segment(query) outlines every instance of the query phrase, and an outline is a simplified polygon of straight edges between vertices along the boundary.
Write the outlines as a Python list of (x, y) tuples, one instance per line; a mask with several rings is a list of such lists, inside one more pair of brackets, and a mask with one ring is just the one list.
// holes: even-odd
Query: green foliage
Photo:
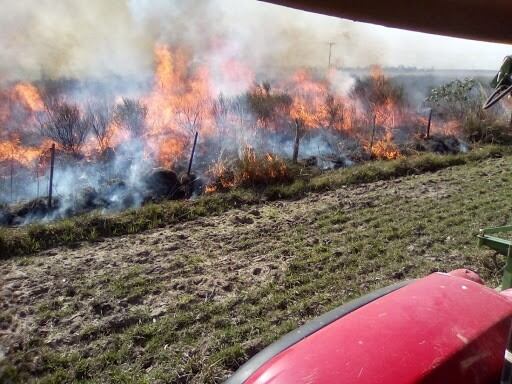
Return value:
[(458, 79), (445, 84), (431, 90), (431, 92), (426, 101), (430, 105), (435, 108), (437, 113), (449, 118), (459, 119), (463, 119), (465, 113), (476, 107), (481, 108), (480, 102), (482, 98), (481, 94), (477, 89), (477, 82), (473, 79), (468, 79), (460, 80)]
[(483, 143), (502, 144), (510, 142), (512, 135), (512, 128), (510, 122), (503, 118), (500, 114), (499, 108), (486, 111), (481, 108), (486, 96), (482, 84), (472, 79), (466, 79), (464, 80), (455, 80), (434, 89), (433, 88), (425, 103), (435, 109), (435, 114), (443, 120), (448, 121), (457, 122), (460, 126), (463, 134), (466, 139), (474, 143), (478, 142)]

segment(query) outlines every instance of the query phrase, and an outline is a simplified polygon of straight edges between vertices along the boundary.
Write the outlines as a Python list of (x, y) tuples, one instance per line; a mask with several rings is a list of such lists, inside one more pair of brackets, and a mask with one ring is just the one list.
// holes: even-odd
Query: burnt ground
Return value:
[(477, 270), (492, 285), (497, 285), (503, 260), (476, 248), (475, 235), (479, 227), (507, 223), (512, 207), (512, 157), (506, 157), (447, 169), (434, 173), (339, 189), (321, 194), (312, 194), (298, 201), (275, 202), (232, 210), (222, 214), (139, 234), (82, 244), (74, 248), (56, 248), (32, 256), (0, 261), (0, 377), (6, 382), (40, 381), (45, 382), (221, 382), (232, 371), (271, 341), (310, 318), (371, 290), (405, 278), (420, 276), (433, 271), (467, 267)]

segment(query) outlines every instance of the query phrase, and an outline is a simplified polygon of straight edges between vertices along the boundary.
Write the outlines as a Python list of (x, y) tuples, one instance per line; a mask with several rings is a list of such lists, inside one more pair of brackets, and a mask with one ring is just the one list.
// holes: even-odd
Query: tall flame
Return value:
[[(234, 144), (245, 167), (245, 171), (236, 175), (229, 175), (229, 169), (222, 159), (211, 165), (209, 174), (218, 180), (219, 189), (243, 183), (252, 178), (286, 178), (286, 170), (281, 159), (271, 155), (259, 156), (271, 149), (265, 148), (258, 153), (249, 145), (269, 137), (287, 137), (274, 146), (293, 139), (295, 125), (313, 136), (324, 131), (352, 139), (372, 157), (387, 159), (399, 158), (401, 154), (396, 144), (396, 132), (406, 124), (421, 122), (416, 112), (407, 107), (394, 90), (380, 68), (373, 67), (367, 84), (373, 94), (363, 103), (355, 94), (340, 91), (334, 73), (322, 74), (302, 68), (289, 76), (282, 75), (269, 86), (256, 86), (254, 72), (249, 66), (229, 55), (224, 59), (218, 58), (214, 66), (194, 59), (188, 50), (157, 44), (154, 48), (154, 79), (148, 90), (140, 95), (137, 101), (143, 108), (145, 115), (144, 126), (136, 139), (141, 141), (143, 148), (141, 155), (152, 159), (159, 166), (173, 167), (187, 158), (195, 132), (200, 134), (199, 153), (207, 152), (206, 143), (225, 143)], [(36, 116), (48, 108), (37, 85), (26, 82), (19, 82), (0, 91), (0, 162), (13, 161), (28, 167), (37, 162), (51, 144), (39, 137), (39, 144), (34, 138), (35, 129), (29, 132), (28, 126), (36, 124)], [(82, 149), (84, 156), (91, 157), (110, 148), (116, 149), (134, 138), (126, 127), (115, 118), (108, 123), (108, 132), (102, 140), (92, 135)], [(263, 99), (268, 96), (271, 104), (275, 95), (283, 96), (285, 100), (276, 113), (280, 117), (270, 124), (263, 123), (248, 101), (254, 90)], [(228, 88), (238, 90), (238, 98), (222, 98), (219, 84), (228, 84)], [(459, 128), (455, 123), (433, 126), (433, 131), (452, 133)], [(86, 114), (88, 101), (76, 102), (81, 113)], [(116, 95), (116, 104), (122, 103), (122, 95)]]
[(42, 99), (38, 90), (34, 85), (27, 83), (19, 83), (14, 87), (14, 91), (19, 98), (34, 112), (42, 111), (44, 106)]

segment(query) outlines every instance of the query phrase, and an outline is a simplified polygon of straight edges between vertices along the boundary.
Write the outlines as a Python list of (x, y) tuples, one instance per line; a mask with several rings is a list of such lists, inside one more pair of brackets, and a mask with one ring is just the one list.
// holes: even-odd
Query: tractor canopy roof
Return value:
[(512, 43), (512, 0), (436, 0), (422, 1), (398, 0), (263, 0), (268, 2), (313, 12), (336, 16), (362, 22), (368, 22), (393, 27), (423, 32), (508, 44)]

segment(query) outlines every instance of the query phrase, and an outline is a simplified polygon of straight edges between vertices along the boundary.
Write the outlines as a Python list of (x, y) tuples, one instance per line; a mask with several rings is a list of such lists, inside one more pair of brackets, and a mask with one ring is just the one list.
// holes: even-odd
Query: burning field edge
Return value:
[(58, 246), (74, 246), (85, 241), (95, 242), (105, 238), (134, 234), (151, 229), (159, 228), (194, 219), (219, 214), (244, 205), (251, 205), (269, 201), (300, 198), (311, 192), (322, 192), (344, 186), (373, 182), (439, 170), (445, 168), (475, 162), (494, 157), (510, 156), (512, 151), (511, 147), (487, 145), (473, 150), (468, 153), (451, 155), (426, 154), (388, 161), (380, 161), (359, 165), (349, 168), (330, 171), (317, 175), (308, 175), (296, 169), (297, 176), (293, 182), (268, 186), (258, 190), (241, 188), (224, 193), (216, 193), (200, 197), (191, 201), (172, 201), (148, 205), (121, 213), (105, 215), (95, 212), (47, 224), (40, 223), (18, 228), (0, 228), (0, 259), (6, 259), (17, 256), (28, 255)]

